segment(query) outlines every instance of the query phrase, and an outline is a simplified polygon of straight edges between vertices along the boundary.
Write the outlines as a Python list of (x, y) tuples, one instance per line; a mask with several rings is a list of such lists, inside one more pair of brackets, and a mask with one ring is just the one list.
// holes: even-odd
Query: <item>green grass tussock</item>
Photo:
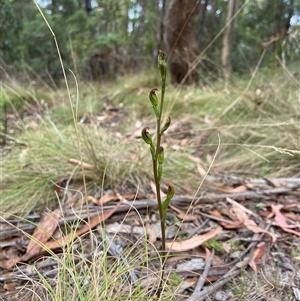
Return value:
[[(148, 100), (149, 90), (158, 84), (150, 71), (146, 76), (142, 74), (118, 79), (116, 84), (98, 85), (79, 83), (79, 95), (71, 88), (71, 100), (76, 118), (76, 128), (74, 124), (70, 103), (64, 90), (50, 92), (44, 88), (33, 87), (16, 89), (16, 83), (7, 83), (2, 86), (2, 98), (13, 100), (11, 94), (16, 95), (34, 95), (30, 106), (28, 97), (25, 103), (27, 109), (25, 118), (21, 118), (18, 110), (23, 110), (15, 104), (7, 130), (7, 143), (2, 150), (0, 207), (3, 212), (15, 213), (21, 209), (24, 213), (33, 208), (55, 205), (62, 196), (56, 193), (59, 189), (55, 186), (67, 181), (72, 189), (83, 191), (83, 177), (85, 175), (88, 193), (93, 193), (96, 186), (123, 191), (140, 191), (147, 192), (149, 188), (151, 161), (148, 157), (148, 149), (142, 145), (136, 126), (152, 126)], [(178, 193), (196, 190), (202, 178), (198, 174), (196, 161), (200, 159), (204, 169), (208, 168), (218, 147), (220, 136), (220, 148), (210, 173), (224, 172), (257, 177), (264, 176), (287, 177), (300, 176), (299, 167), (300, 152), (299, 139), (300, 134), (299, 119), (299, 75), (286, 69), (270, 74), (264, 71), (258, 73), (251, 84), (244, 79), (234, 78), (226, 89), (219, 82), (200, 87), (173, 89), (170, 82), (167, 86), (166, 101), (166, 117), (172, 111), (172, 123), (164, 141), (168, 145), (165, 166), (165, 175), (162, 180), (171, 178)], [(84, 170), (68, 162), (70, 157), (91, 164), (93, 168)]]

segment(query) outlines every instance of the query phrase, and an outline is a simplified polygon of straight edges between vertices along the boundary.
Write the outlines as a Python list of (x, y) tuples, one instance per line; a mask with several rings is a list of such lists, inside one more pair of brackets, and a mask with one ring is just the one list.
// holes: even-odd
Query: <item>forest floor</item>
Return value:
[(139, 139), (142, 128), (148, 125), (151, 131), (155, 124), (148, 96), (149, 90), (160, 85), (154, 76), (140, 75), (119, 79), (117, 83), (101, 85), (80, 83), (78, 89), (72, 87), (69, 96), (65, 89), (52, 89), (46, 83), (42, 86), (32, 83), (25, 87), (14, 81), (3, 82), (1, 93), (1, 104), (7, 104), (2, 122), (3, 129), (1, 157), (0, 286), (0, 299), (7, 300), (219, 300), (227, 301), (242, 300), (300, 300), (300, 148), (299, 73), (282, 67), (278, 72), (260, 71), (252, 78), (236, 78), (225, 88), (221, 82), (207, 83), (199, 87), (176, 88), (168, 83), (165, 116), (172, 115), (172, 124), (162, 141), (166, 154), (161, 194), (166, 192), (163, 186), (170, 181), (177, 192), (168, 210), (166, 221), (166, 230), (168, 254), (163, 291), (159, 299), (157, 293), (161, 267), (159, 257), (161, 235), (151, 172), (151, 159), (148, 147)]

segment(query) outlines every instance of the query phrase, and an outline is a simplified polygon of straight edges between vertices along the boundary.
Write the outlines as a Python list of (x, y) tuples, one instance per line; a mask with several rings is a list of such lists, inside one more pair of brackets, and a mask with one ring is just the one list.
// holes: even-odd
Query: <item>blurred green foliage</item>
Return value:
[[(79, 0), (44, 0), (38, 2), (57, 39), (65, 67), (73, 70), (80, 77), (84, 79), (90, 79), (89, 62), (91, 56), (98, 53), (104, 62), (95, 62), (102, 66), (107, 61), (112, 67), (109, 71), (124, 74), (137, 69), (146, 69), (153, 64), (158, 49), (162, 12), (162, 1), (130, 0), (99, 0), (91, 1), (92, 9), (88, 14), (85, 5), (85, 1)], [(1, 0), (0, 4), (1, 28), (0, 51), (0, 64), (7, 67), (16, 76), (26, 73), (31, 78), (34, 72), (49, 82), (61, 78), (62, 72), (56, 48), (53, 37), (48, 27), (33, 1)], [(300, 34), (299, 17), (300, 1), (270, 0), (248, 1), (235, 20), (233, 55), (233, 70), (242, 73), (252, 71), (258, 61), (263, 49), (263, 44), (271, 39), (277, 22), (282, 29), (288, 27), (292, 15), (294, 28), (290, 29), (292, 34), (288, 37), (281, 36), (275, 43), (267, 47), (267, 51), (262, 65), (272, 66), (277, 57), (296, 60), (300, 49)], [(224, 27), (227, 4), (226, 0), (208, 1), (204, 14), (199, 13), (195, 18), (196, 34), (200, 52), (206, 49), (209, 44)], [(221, 36), (206, 50), (199, 68), (204, 76), (218, 77), (222, 41)], [(240, 8), (246, 2), (240, 0), (237, 7)]]

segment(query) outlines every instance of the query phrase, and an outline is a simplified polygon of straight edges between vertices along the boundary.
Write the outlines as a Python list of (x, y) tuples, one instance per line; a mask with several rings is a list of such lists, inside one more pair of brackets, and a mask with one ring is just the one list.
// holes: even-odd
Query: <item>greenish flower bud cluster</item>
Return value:
[(166, 53), (161, 50), (159, 50), (158, 61), (158, 66), (159, 68), (162, 81), (164, 81), (166, 80), (167, 70), (167, 65), (168, 59)]

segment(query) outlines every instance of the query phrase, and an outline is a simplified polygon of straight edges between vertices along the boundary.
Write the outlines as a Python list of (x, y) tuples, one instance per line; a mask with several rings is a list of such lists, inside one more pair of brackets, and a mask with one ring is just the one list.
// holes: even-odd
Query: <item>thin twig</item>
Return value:
[(205, 283), (205, 279), (207, 278), (212, 262), (215, 253), (213, 248), (211, 254), (211, 255), (206, 264), (204, 270), (203, 275), (201, 275), (198, 281), (193, 293), (191, 297), (186, 300), (188, 301), (192, 301), (199, 300), (199, 296), (203, 295), (202, 294), (201, 291)]

